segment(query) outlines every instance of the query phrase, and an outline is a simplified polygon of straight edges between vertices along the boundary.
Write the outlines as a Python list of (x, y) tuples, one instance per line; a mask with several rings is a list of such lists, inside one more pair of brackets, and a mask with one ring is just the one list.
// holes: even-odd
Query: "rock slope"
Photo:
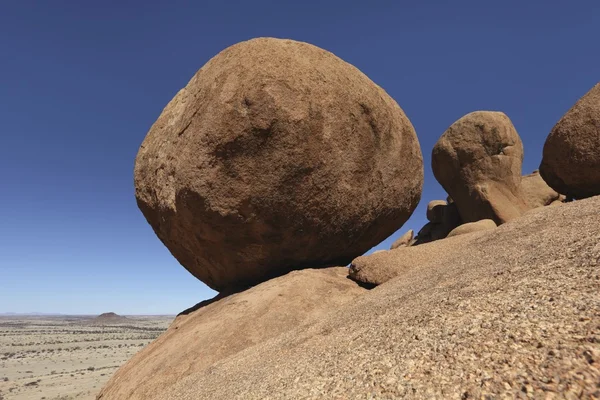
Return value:
[[(374, 260), (369, 266), (390, 273), (384, 283), (344, 304), (322, 309), (327, 311), (296, 328), (259, 340), (239, 351), (233, 351), (207, 366), (172, 372), (173, 384), (165, 386), (163, 378), (149, 369), (144, 382), (119, 378), (124, 370), (118, 372), (101, 394), (102, 399), (126, 399), (133, 387), (142, 385), (147, 399), (366, 399), (419, 398), (464, 399), (495, 395), (499, 398), (592, 398), (600, 393), (600, 196), (552, 207), (538, 208), (493, 230), (462, 235), (410, 248), (402, 248), (362, 258)], [(191, 313), (185, 330), (173, 327), (152, 346), (156, 352), (165, 340), (172, 340), (171, 357), (178, 359), (202, 347), (194, 326), (199, 324)], [(249, 319), (246, 325), (229, 324), (230, 332), (258, 332), (263, 321)], [(406, 250), (428, 249), (410, 264), (404, 263)], [(280, 299), (284, 302), (289, 295), (285, 289)], [(301, 309), (287, 309), (291, 316)]]
[[(204, 372), (209, 373), (213, 365), (230, 356), (290, 330), (308, 325), (367, 291), (355, 282), (347, 278), (347, 267), (334, 267), (322, 269), (310, 269), (295, 271), (256, 286), (246, 291), (221, 298), (221, 296), (191, 309), (179, 315), (164, 335), (138, 353), (114, 375), (98, 397), (103, 399), (161, 399), (173, 390), (180, 380)], [(197, 398), (210, 398), (210, 396), (201, 396)]]

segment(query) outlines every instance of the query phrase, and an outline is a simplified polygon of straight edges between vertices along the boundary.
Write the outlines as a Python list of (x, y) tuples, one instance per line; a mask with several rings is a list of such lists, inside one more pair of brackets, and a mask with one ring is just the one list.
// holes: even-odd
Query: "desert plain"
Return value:
[(80, 399), (93, 399), (112, 374), (133, 355), (162, 333), (172, 321), (175, 316), (120, 316), (109, 313), (98, 316), (70, 316), (60, 315), (52, 316), (42, 315), (32, 316), (12, 315), (0, 316), (0, 400), (35, 399), (57, 400)]

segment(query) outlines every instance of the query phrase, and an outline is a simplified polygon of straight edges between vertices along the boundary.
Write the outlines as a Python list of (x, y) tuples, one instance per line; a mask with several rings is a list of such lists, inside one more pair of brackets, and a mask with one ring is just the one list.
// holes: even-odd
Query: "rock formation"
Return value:
[(600, 196), (555, 207), (544, 207), (490, 230), (357, 258), (352, 264), (365, 278), (378, 268), (382, 285), (368, 291), (352, 286), (341, 268), (327, 277), (327, 270), (297, 271), (210, 304), (176, 320), (169, 330), (120, 368), (97, 398), (101, 400), (243, 399), (428, 398), (594, 398), (598, 392), (600, 352), (599, 344), (600, 286), (597, 263), (600, 258)]
[(561, 195), (551, 188), (546, 183), (542, 178), (538, 171), (534, 171), (533, 173), (523, 176), (521, 182), (521, 189), (526, 203), (530, 209), (549, 205), (555, 202), (561, 200)]
[(419, 232), (413, 244), (418, 245), (445, 238), (452, 230), (462, 223), (456, 204), (447, 202), (442, 200), (433, 200), (428, 204), (426, 216), (430, 222), (423, 226)]
[(466, 223), (459, 226), (452, 230), (446, 237), (451, 237), (465, 234), (475, 232), (493, 229), (497, 227), (496, 223), (490, 219), (485, 219), (474, 222)]
[(408, 246), (412, 245), (414, 238), (414, 230), (410, 229), (395, 241), (393, 243), (390, 248), (390, 251), (399, 247)]
[(573, 106), (559, 121), (552, 129), (544, 144), (542, 161), (540, 167), (540, 173), (543, 178), (554, 190), (571, 198), (584, 198), (600, 194), (600, 83), (598, 83)]
[(446, 201), (440, 200), (433, 200), (428, 203), (426, 214), (428, 221), (435, 223), (442, 223), (444, 216), (444, 211), (447, 205), (448, 205)]
[(136, 196), (139, 207), (159, 238), (183, 266), (195, 276), (217, 291), (235, 291), (296, 269), (346, 264), (389, 236), (403, 225), (419, 202), (423, 180), (422, 156), (413, 126), (395, 101), (357, 69), (329, 52), (308, 44), (289, 40), (262, 38), (239, 43), (224, 50), (204, 65), (166, 107), (147, 135), (136, 158), (135, 171)]
[(434, 146), (432, 153), (432, 169), (436, 178), (456, 204), (463, 222), (474, 222), (483, 219), (493, 219), (498, 225), (520, 216), (527, 208), (521, 192), (521, 168), (523, 157), (523, 148), (521, 140), (510, 119), (502, 112), (478, 111), (464, 116), (450, 126)]
[[(346, 267), (334, 267), (315, 270), (311, 269), (291, 272), (284, 276), (270, 280), (245, 291), (210, 302), (206, 302), (197, 309), (178, 316), (165, 333), (130, 359), (111, 379), (99, 394), (98, 399), (166, 399), (166, 393), (172, 392), (177, 384), (189, 376), (206, 371), (221, 360), (289, 331), (308, 326), (366, 291), (353, 281), (346, 278), (348, 271)], [(209, 395), (194, 398), (210, 398)]]

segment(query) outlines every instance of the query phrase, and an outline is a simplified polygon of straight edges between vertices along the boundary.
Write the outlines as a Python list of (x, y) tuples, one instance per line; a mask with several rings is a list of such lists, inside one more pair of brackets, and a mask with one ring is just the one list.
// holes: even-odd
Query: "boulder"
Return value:
[(490, 219), (486, 219), (478, 221), (469, 223), (463, 224), (452, 230), (446, 237), (451, 237), (465, 234), (480, 231), (488, 230), (493, 229), (497, 227), (496, 223)]
[(428, 203), (426, 214), (428, 221), (436, 223), (440, 223), (443, 219), (444, 209), (448, 204), (446, 201), (440, 200), (433, 200)]
[(395, 241), (393, 243), (390, 248), (390, 250), (396, 249), (397, 248), (411, 245), (414, 239), (414, 231), (411, 229), (404, 234)]
[[(402, 247), (390, 252), (366, 255), (358, 257), (352, 261), (349, 272), (349, 277), (358, 282), (365, 285), (380, 285), (413, 269), (418, 268), (424, 263), (439, 263), (439, 265), (444, 265), (449, 256), (462, 249), (465, 242), (464, 240), (459, 241), (455, 240), (447, 240), (433, 241), (409, 247)], [(465, 237), (471, 240), (470, 235)]]
[(558, 192), (568, 197), (577, 199), (600, 195), (600, 83), (598, 83), (573, 106), (559, 121), (552, 129), (544, 144), (542, 161), (540, 167), (540, 174), (549, 186)]
[(456, 204), (463, 222), (474, 222), (483, 219), (493, 219), (498, 225), (520, 216), (528, 208), (521, 193), (521, 169), (523, 157), (523, 146), (520, 138), (511, 121), (503, 112), (477, 111), (464, 116), (450, 126), (434, 146), (432, 153), (432, 167), (435, 177)]
[[(165, 399), (165, 393), (172, 391), (175, 385), (190, 375), (206, 371), (214, 364), (246, 349), (289, 331), (307, 326), (367, 291), (346, 277), (349, 270), (345, 267), (295, 271), (261, 284), (242, 292), (208, 301), (179, 315), (167, 330), (156, 340), (134, 355), (127, 363), (120, 367), (98, 395), (98, 399)], [(193, 398), (210, 398), (210, 396), (193, 396)]]
[(461, 224), (462, 222), (459, 211), (457, 206), (454, 202), (450, 202), (443, 209), (443, 214), (442, 219), (439, 230), (441, 236), (446, 237), (449, 232)]
[[(445, 238), (452, 230), (461, 224), (461, 220), (456, 203), (441, 204), (443, 201), (431, 201), (428, 206), (428, 216), (432, 216), (438, 222), (428, 222), (419, 232), (414, 242), (414, 245), (418, 245)], [(442, 202), (432, 207), (436, 211), (429, 212), (429, 209), (433, 202)]]
[(135, 162), (135, 190), (138, 206), (159, 238), (181, 264), (196, 277), (217, 291), (235, 291), (296, 269), (347, 264), (398, 230), (409, 217), (419, 202), (423, 183), (423, 166), (420, 148), (413, 126), (397, 103), (383, 90), (357, 69), (329, 52), (309, 44), (290, 40), (260, 38), (233, 45), (220, 53), (203, 66), (166, 107), (151, 128), (141, 146)]
[(560, 195), (548, 185), (546, 183), (542, 178), (538, 171), (534, 171), (533, 173), (523, 176), (521, 182), (521, 188), (524, 198), (529, 208), (535, 208), (549, 205), (559, 199)]

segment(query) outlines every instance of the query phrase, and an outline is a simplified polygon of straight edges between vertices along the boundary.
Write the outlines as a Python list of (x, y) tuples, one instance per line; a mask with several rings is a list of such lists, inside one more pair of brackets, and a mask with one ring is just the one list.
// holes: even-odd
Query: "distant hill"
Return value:
[(119, 315), (113, 312), (107, 312), (100, 315), (94, 318), (91, 322), (93, 324), (100, 325), (115, 324), (128, 322), (129, 318)]

